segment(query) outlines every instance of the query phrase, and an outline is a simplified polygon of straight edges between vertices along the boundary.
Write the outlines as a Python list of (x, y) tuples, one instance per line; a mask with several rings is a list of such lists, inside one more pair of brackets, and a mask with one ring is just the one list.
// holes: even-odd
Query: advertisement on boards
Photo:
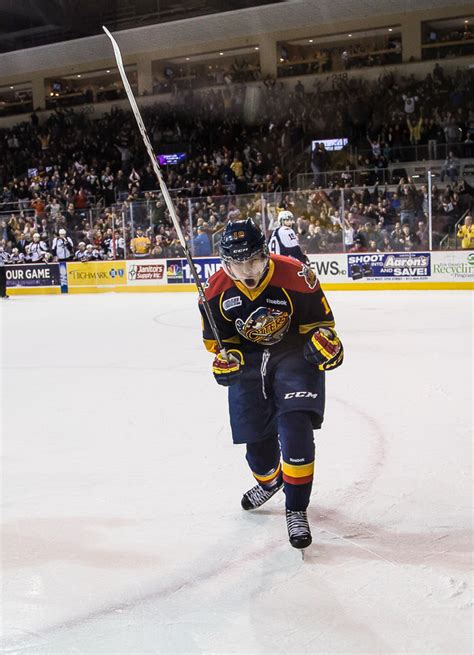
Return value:
[[(166, 260), (166, 267), (168, 284), (187, 283), (192, 283), (194, 282), (190, 268), (186, 259), (181, 258), (171, 259)], [(193, 259), (200, 281), (204, 283), (218, 270), (221, 268), (221, 259), (213, 256), (208, 258), (199, 258)]]
[(347, 255), (349, 278), (355, 281), (366, 279), (387, 281), (416, 280), (429, 280), (431, 273), (431, 253), (421, 252), (405, 252), (401, 253), (356, 253)]
[(108, 286), (112, 287), (117, 286), (126, 285), (127, 281), (126, 270), (126, 263), (121, 261), (99, 261), (95, 262), (68, 262), (67, 266), (68, 284), (69, 288), (90, 286), (94, 287), (101, 286)]
[(58, 263), (52, 264), (29, 264), (7, 265), (5, 271), (7, 287), (51, 287), (60, 285), (60, 272)]
[(470, 250), (464, 250), (462, 251), (440, 251), (432, 253), (432, 279), (436, 281), (455, 282), (474, 282), (474, 251)]
[(316, 274), (318, 279), (323, 283), (334, 282), (341, 282), (346, 281), (348, 276), (347, 259), (346, 255), (342, 254), (310, 254), (308, 257), (311, 263), (311, 267)]
[[(311, 267), (321, 282), (327, 282), (342, 281), (347, 279), (347, 260), (346, 255), (342, 254), (326, 255), (309, 255)], [(166, 260), (166, 274), (168, 284), (187, 283), (192, 283), (193, 281), (190, 269), (186, 259), (178, 258)], [(220, 258), (216, 257), (211, 257), (207, 258), (197, 258), (193, 260), (202, 283), (206, 282), (209, 278), (213, 274), (222, 267)]]
[(127, 284), (132, 286), (137, 285), (163, 285), (167, 283), (167, 273), (166, 260), (129, 261), (126, 262), (127, 276)]

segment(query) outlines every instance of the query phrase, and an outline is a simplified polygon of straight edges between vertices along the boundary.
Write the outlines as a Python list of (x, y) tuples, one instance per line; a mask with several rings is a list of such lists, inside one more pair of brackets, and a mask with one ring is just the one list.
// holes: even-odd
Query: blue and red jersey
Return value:
[[(222, 269), (216, 272), (209, 280), (205, 291), (221, 340), (226, 348), (234, 347), (244, 352), (260, 350), (270, 347), (278, 349), (303, 344), (314, 330), (320, 327), (334, 327), (335, 323), (331, 309), (314, 271), (297, 260), (271, 254), (266, 274), (255, 289), (250, 289), (238, 281), (232, 280)], [(218, 352), (217, 344), (204, 311), (200, 302), (200, 309), (203, 320), (203, 337), (206, 348), (212, 352)]]

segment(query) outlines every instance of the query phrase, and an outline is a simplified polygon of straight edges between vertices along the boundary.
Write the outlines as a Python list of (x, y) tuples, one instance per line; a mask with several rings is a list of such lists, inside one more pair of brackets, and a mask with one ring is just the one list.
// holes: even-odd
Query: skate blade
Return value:
[(299, 549), (294, 548), (293, 550), (296, 550), (301, 556), (301, 560), (304, 561), (307, 556), (309, 559), (309, 553), (307, 553), (309, 546), (308, 547)]
[(301, 549), (301, 558), (304, 563), (306, 557), (309, 561), (311, 558), (309, 550), (310, 547), (308, 546), (307, 548)]

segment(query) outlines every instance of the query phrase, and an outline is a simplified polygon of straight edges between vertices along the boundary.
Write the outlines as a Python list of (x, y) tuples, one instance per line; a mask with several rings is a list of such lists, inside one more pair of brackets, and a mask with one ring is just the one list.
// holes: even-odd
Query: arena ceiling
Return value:
[[(0, 53), (7, 53), (36, 46), (51, 44), (102, 34), (101, 26), (105, 25), (114, 32), (175, 21), (175, 25), (182, 24), (183, 19), (204, 17), (230, 11), (262, 9), (258, 15), (260, 27), (281, 29), (281, 25), (292, 26), (314, 23), (337, 23), (341, 21), (366, 17), (433, 9), (444, 9), (461, 5), (463, 0), (398, 0), (396, 4), (391, 0), (0, 0)], [(244, 25), (242, 29), (248, 29), (248, 25), (234, 14), (235, 27)], [(256, 17), (253, 12), (252, 27)]]
[(39, 45), (44, 45), (98, 34), (102, 32), (101, 26), (105, 24), (115, 31), (170, 21), (259, 6), (280, 3), (286, 0), (101, 0), (0, 0), (0, 52), (7, 52)]

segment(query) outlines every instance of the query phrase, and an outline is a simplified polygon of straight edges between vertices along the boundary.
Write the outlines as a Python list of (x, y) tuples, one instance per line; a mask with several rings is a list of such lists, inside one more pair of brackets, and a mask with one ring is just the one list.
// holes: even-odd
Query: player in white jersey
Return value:
[(81, 241), (78, 245), (78, 249), (75, 254), (74, 259), (77, 261), (86, 261), (88, 257), (87, 255), (85, 242)]
[(92, 244), (87, 244), (86, 248), (85, 253), (82, 259), (83, 262), (98, 261), (103, 259), (101, 252)]
[(9, 263), (14, 264), (20, 264), (25, 262), (25, 257), (23, 253), (19, 252), (19, 248), (13, 248), (11, 254)]
[(53, 239), (52, 250), (58, 261), (65, 261), (71, 259), (74, 253), (74, 247), (72, 239), (68, 237), (64, 228), (59, 229), (58, 236)]
[(299, 245), (297, 236), (293, 229), (294, 219), (292, 212), (285, 210), (281, 210), (278, 215), (279, 226), (273, 232), (270, 238), (268, 246), (271, 253), (292, 257), (308, 265), (308, 259), (301, 249)]
[(50, 255), (47, 246), (45, 242), (41, 240), (39, 233), (33, 233), (33, 240), (26, 248), (26, 258), (28, 262), (39, 263), (48, 261)]

